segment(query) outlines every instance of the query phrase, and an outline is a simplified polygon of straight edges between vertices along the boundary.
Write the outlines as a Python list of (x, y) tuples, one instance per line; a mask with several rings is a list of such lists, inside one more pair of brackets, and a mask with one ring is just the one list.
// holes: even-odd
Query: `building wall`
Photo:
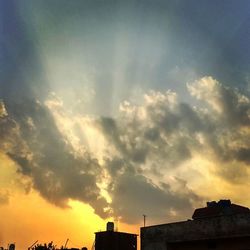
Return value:
[(96, 233), (95, 244), (95, 250), (136, 250), (137, 248), (137, 236), (132, 234), (123, 233), (110, 231), (105, 231), (107, 232), (100, 232)]
[(142, 247), (142, 249), (147, 250), (213, 250), (211, 249), (220, 250), (250, 250), (250, 237), (245, 237), (247, 238), (238, 238), (232, 239), (234, 238), (228, 238), (221, 240), (212, 240), (196, 241), (190, 242), (172, 243), (168, 243), (163, 241), (161, 242), (156, 242)]
[[(250, 214), (239, 214), (232, 216), (223, 216), (206, 219), (194, 220), (160, 225), (141, 228), (141, 250), (175, 250), (179, 249), (183, 250), (190, 249), (194, 250), (197, 249), (201, 250), (204, 249), (226, 249), (243, 250), (250, 249), (249, 239), (250, 235)], [(208, 244), (205, 239), (218, 239), (220, 238), (226, 238), (225, 242), (216, 245), (217, 248), (213, 248), (212, 244)], [(235, 240), (239, 238), (245, 236), (244, 240)], [(169, 243), (167, 242), (183, 242), (181, 243)], [(229, 240), (233, 238), (234, 240)]]
[(218, 240), (208, 240), (192, 242), (172, 243), (167, 243), (165, 249), (170, 250), (207, 250), (211, 249), (220, 250), (250, 250), (250, 237), (244, 237), (240, 238), (229, 238)]

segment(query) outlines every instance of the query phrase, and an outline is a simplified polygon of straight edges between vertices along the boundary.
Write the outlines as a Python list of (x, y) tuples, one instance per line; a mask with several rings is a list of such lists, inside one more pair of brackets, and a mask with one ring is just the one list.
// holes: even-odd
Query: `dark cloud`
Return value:
[(239, 148), (237, 152), (235, 152), (236, 159), (239, 161), (246, 162), (244, 163), (249, 164), (250, 162), (250, 148)]
[(207, 129), (203, 129), (203, 133), (206, 140), (207, 145), (213, 150), (215, 155), (224, 162), (227, 162), (235, 160), (242, 162), (248, 163), (247, 153), (250, 146), (248, 138), (249, 138), (250, 115), (250, 100), (248, 96), (241, 94), (238, 90), (224, 86), (220, 83), (210, 77), (206, 77), (189, 88), (192, 95), (206, 103), (209, 107), (209, 110), (204, 117)]
[(136, 132), (134, 128), (136, 126), (136, 122), (129, 125), (127, 130), (121, 131), (125, 128), (118, 127), (118, 125), (114, 119), (104, 117), (97, 121), (98, 128), (99, 126), (103, 133), (113, 145), (122, 155), (126, 155), (134, 161), (134, 162), (143, 163), (145, 162), (145, 160), (147, 152), (147, 148), (144, 146), (142, 141), (130, 140), (131, 137), (134, 137)]
[[(90, 153), (85, 149), (78, 152), (72, 145), (69, 138), (62, 133), (56, 119), (55, 113), (65, 115), (58, 105), (58, 101), (52, 105), (45, 105), (36, 100), (26, 99), (21, 103), (1, 104), (0, 133), (2, 138), (1, 143), (1, 149), (14, 161), (19, 165), (19, 173), (30, 178), (33, 183), (33, 187), (46, 199), (52, 203), (62, 207), (67, 207), (69, 198), (90, 204), (98, 215), (105, 217), (109, 215), (120, 218), (124, 221), (130, 223), (139, 222), (142, 213), (150, 215), (156, 220), (165, 217), (173, 220), (183, 218), (189, 214), (195, 205), (202, 200), (189, 186), (188, 179), (175, 177), (176, 170), (180, 169), (197, 154), (202, 155), (208, 160), (217, 164), (212, 173), (233, 184), (243, 182), (248, 179), (249, 149), (249, 124), (250, 102), (248, 97), (242, 94), (237, 90), (224, 86), (211, 77), (205, 77), (188, 86), (190, 93), (201, 102), (200, 108), (194, 107), (188, 104), (179, 102), (176, 94), (169, 91), (165, 93), (151, 91), (145, 95), (145, 102), (137, 106), (125, 101), (120, 107), (120, 115), (115, 118), (103, 117), (92, 119), (93, 125), (104, 137), (108, 144), (103, 153), (103, 157), (100, 162), (94, 152)], [(105, 189), (112, 200), (109, 204), (104, 196), (98, 184), (106, 183)]]
[(182, 190), (177, 192), (171, 191), (170, 186), (166, 185), (162, 185), (162, 187), (155, 185), (149, 179), (142, 175), (136, 175), (128, 173), (124, 173), (117, 178), (112, 186), (111, 194), (112, 200), (112, 207), (114, 211), (114, 216), (115, 216), (128, 223), (133, 224), (139, 223), (142, 219), (142, 215), (145, 214), (155, 220), (171, 218), (171, 220), (177, 220), (186, 216), (190, 215), (193, 209), (192, 203), (192, 199), (197, 200), (201, 199), (191, 191), (186, 192), (188, 188), (184, 185)]
[(182, 188), (176, 191), (171, 190), (171, 186), (166, 182), (161, 182), (161, 185), (155, 183), (146, 175), (149, 172), (158, 178), (163, 176), (167, 173), (167, 169), (176, 168), (183, 162), (191, 158), (191, 151), (199, 144), (191, 137), (202, 129), (202, 120), (197, 112), (186, 104), (180, 104), (176, 101), (173, 93), (167, 91), (166, 95), (153, 92), (146, 97), (146, 102), (143, 106), (135, 107), (126, 103), (121, 108), (122, 114), (118, 119), (104, 118), (100, 118), (97, 122), (97, 126), (106, 137), (109, 142), (110, 148), (107, 153), (108, 157), (105, 161), (105, 167), (109, 172), (111, 179), (108, 191), (112, 199), (111, 207), (115, 216), (122, 217), (122, 220), (131, 223), (135, 223), (140, 220), (141, 214), (146, 213), (151, 214), (153, 218), (157, 219), (166, 217), (176, 219), (188, 214), (193, 208), (193, 204), (202, 199), (189, 189), (186, 183), (182, 184)]
[[(166, 216), (173, 209), (178, 214), (183, 214), (180, 204), (185, 208), (190, 211), (194, 200), (198, 201), (200, 199), (193, 191), (188, 188), (188, 183), (177, 178), (178, 183), (182, 183), (182, 188), (173, 193), (167, 181), (164, 187), (150, 180), (150, 175), (158, 179), (172, 169), (176, 169), (197, 154), (203, 154), (207, 160), (215, 161), (217, 165), (214, 174), (233, 184), (246, 181), (249, 177), (247, 171), (249, 160), (249, 137), (250, 101), (248, 97), (242, 94), (238, 90), (224, 86), (211, 77), (205, 77), (188, 86), (190, 93), (203, 103), (200, 108), (194, 107), (187, 104), (178, 102), (175, 94), (171, 92), (162, 93), (158, 92), (152, 92), (145, 96), (145, 103), (138, 107), (126, 102), (121, 107), (121, 115), (116, 119), (100, 118), (97, 123), (99, 127), (111, 146), (108, 152), (109, 157), (106, 161), (106, 167), (112, 177), (112, 184), (109, 189), (112, 199), (112, 208), (116, 216), (122, 216), (124, 220), (135, 221), (143, 210), (152, 213), (157, 210), (160, 216)], [(133, 157), (137, 154), (143, 156), (139, 162)], [(138, 208), (138, 215), (134, 211), (134, 207)], [(185, 198), (181, 195), (184, 190)]]
[(217, 167), (216, 171), (216, 175), (225, 180), (227, 180), (230, 184), (235, 185), (244, 185), (248, 183), (250, 177), (248, 171), (248, 167), (247, 167), (239, 161), (233, 162), (235, 161), (231, 161), (226, 164), (225, 164), (222, 162), (219, 167)]
[[(48, 107), (35, 100), (27, 100), (17, 105), (11, 103), (6, 107), (1, 103), (1, 147), (20, 167), (18, 171), (23, 175), (29, 176), (33, 181), (33, 187), (38, 190), (45, 199), (57, 205), (65, 207), (69, 199), (79, 200), (90, 204), (100, 216), (114, 215), (127, 222), (138, 221), (143, 210), (152, 215), (157, 210), (156, 218), (167, 216), (173, 217), (184, 215), (184, 211), (191, 211), (193, 204), (201, 199), (188, 187), (188, 183), (183, 180), (176, 178), (174, 186), (164, 178), (168, 172), (179, 168), (196, 154), (207, 154), (210, 160), (219, 163), (215, 174), (230, 182), (237, 183), (247, 177), (247, 165), (249, 161), (249, 120), (250, 102), (247, 96), (240, 94), (237, 90), (226, 87), (210, 77), (205, 77), (188, 86), (191, 95), (204, 102), (203, 108), (198, 108), (179, 102), (175, 93), (171, 92), (162, 93), (158, 92), (151, 92), (145, 96), (145, 103), (138, 107), (126, 102), (121, 107), (121, 114), (118, 118), (102, 117), (94, 121), (94, 125), (105, 137), (109, 144), (101, 165), (94, 155), (85, 150), (78, 154), (68, 140), (59, 130), (52, 114)], [(102, 195), (97, 183), (102, 183), (105, 177), (108, 184), (107, 191), (113, 201), (109, 204)], [(135, 203), (138, 208), (138, 213), (134, 211)], [(239, 167), (231, 162), (238, 162)], [(174, 190), (173, 186), (182, 187)], [(159, 181), (162, 177), (164, 181)]]
[[(107, 216), (108, 212), (103, 211), (107, 206), (107, 202), (100, 194), (100, 190), (97, 184), (101, 174), (101, 169), (96, 159), (86, 152), (81, 155), (77, 155), (71, 147), (65, 138), (63, 138), (56, 126), (53, 118), (49, 111), (45, 106), (34, 100), (26, 100), (24, 103), (16, 105), (12, 104), (9, 109), (9, 117), (1, 119), (1, 134), (5, 135), (3, 148), (10, 158), (17, 163), (19, 167), (18, 171), (23, 175), (28, 176), (33, 180), (33, 188), (39, 191), (42, 196), (50, 202), (62, 207), (68, 207), (67, 203), (69, 199), (79, 200), (89, 204), (93, 207), (97, 214), (103, 217)], [(15, 121), (12, 119), (10, 117), (15, 117)]]
[(185, 104), (179, 104), (174, 100), (172, 100), (173, 94), (169, 92), (164, 95), (160, 93), (153, 93), (152, 96), (147, 96), (150, 100), (143, 107), (132, 109), (135, 107), (127, 106), (122, 107), (123, 111), (123, 115), (119, 119), (101, 118), (98, 123), (102, 132), (122, 157), (136, 164), (146, 164), (148, 160), (153, 161), (159, 159), (163, 161), (167, 159), (169, 165), (175, 165), (190, 158), (191, 157), (190, 146), (194, 146), (198, 144), (195, 140), (192, 139), (192, 135), (201, 130), (203, 122), (197, 113), (192, 108)]
[[(97, 182), (102, 180), (102, 169), (97, 160), (87, 152), (78, 155), (59, 131), (51, 114), (47, 107), (34, 100), (26, 100), (23, 104), (19, 103), (17, 108), (14, 104), (10, 105), (8, 110), (9, 116), (1, 119), (1, 128), (6, 136), (5, 141), (9, 143), (4, 149), (8, 156), (19, 165), (19, 173), (32, 179), (34, 188), (46, 199), (52, 203), (62, 207), (67, 207), (67, 200), (72, 199), (79, 200), (90, 204), (100, 216), (104, 217), (108, 214), (119, 217), (124, 221), (131, 223), (138, 222), (140, 217), (140, 209), (144, 208), (152, 195), (155, 202), (145, 210), (155, 218), (170, 216), (172, 212), (183, 216), (184, 211), (192, 211), (192, 200), (200, 200), (192, 191), (185, 193), (189, 189), (185, 186), (181, 192), (172, 191), (168, 183), (163, 183), (159, 186), (155, 185), (151, 180), (144, 175), (143, 165), (149, 157), (147, 152), (151, 150), (155, 141), (145, 139), (146, 130), (150, 130), (146, 127), (140, 128), (140, 121), (135, 117), (127, 120), (128, 124), (124, 123), (125, 127), (121, 127), (121, 122), (111, 118), (103, 118), (95, 122), (110, 142), (110, 147), (118, 152), (118, 156), (109, 155), (105, 158), (103, 167), (107, 170), (112, 179), (107, 189), (112, 201), (109, 205), (100, 193)], [(177, 154), (172, 158), (186, 158), (190, 157), (189, 151), (181, 137), (165, 158), (172, 154)], [(156, 142), (164, 145), (164, 141), (156, 136)], [(150, 157), (160, 157), (155, 150)], [(156, 210), (157, 200), (162, 208)], [(139, 209), (135, 214), (133, 202)], [(161, 130), (158, 126), (156, 131), (160, 136)], [(125, 209), (125, 202), (130, 204)], [(146, 191), (148, 195), (142, 198)]]

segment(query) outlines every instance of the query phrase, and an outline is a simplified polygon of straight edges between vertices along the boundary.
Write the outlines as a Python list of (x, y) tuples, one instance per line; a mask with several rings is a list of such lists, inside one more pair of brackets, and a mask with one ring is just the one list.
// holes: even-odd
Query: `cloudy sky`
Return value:
[(119, 220), (119, 230), (138, 233), (143, 221), (143, 214), (147, 214), (147, 224), (162, 223), (190, 218), (195, 207), (203, 206), (207, 200), (230, 199), (236, 203), (250, 207), (250, 24), (250, 0), (188, 0), (71, 0), (41, 0), (31, 1), (0, 0), (0, 202), (0, 245), (16, 242), (18, 249), (25, 249), (36, 240), (43, 242), (54, 240), (59, 247), (69, 238), (69, 246), (75, 247), (84, 246), (91, 248), (95, 231), (103, 230), (107, 220)]

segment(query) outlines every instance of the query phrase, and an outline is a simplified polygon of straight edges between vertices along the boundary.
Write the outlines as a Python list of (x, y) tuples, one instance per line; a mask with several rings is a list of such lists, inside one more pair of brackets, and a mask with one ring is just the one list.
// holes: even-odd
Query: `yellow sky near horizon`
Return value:
[[(20, 178), (16, 172), (16, 165), (5, 155), (0, 152), (0, 164), (1, 168), (0, 183), (0, 190), (5, 190), (9, 197), (8, 202), (0, 204), (0, 212), (1, 216), (0, 225), (1, 230), (0, 235), (0, 246), (6, 247), (10, 243), (15, 243), (17, 248), (21, 250), (27, 249), (31, 244), (38, 240), (39, 243), (47, 243), (53, 240), (54, 244), (60, 247), (65, 244), (68, 237), (68, 247), (76, 247), (80, 248), (85, 246), (91, 249), (94, 239), (94, 232), (105, 230), (107, 220), (104, 220), (95, 214), (93, 209), (88, 205), (73, 200), (68, 203), (72, 208), (64, 209), (55, 206), (49, 203), (40, 196), (38, 192), (31, 189), (29, 193), (26, 193), (23, 187), (17, 180)], [(119, 230), (138, 234), (140, 225), (127, 225), (119, 222)]]
[[(0, 163), (1, 167), (0, 184), (0, 192), (5, 192), (8, 197), (8, 202), (0, 204), (0, 212), (1, 216), (0, 225), (1, 229), (0, 238), (0, 245), (5, 247), (10, 243), (14, 242), (19, 250), (27, 249), (37, 239), (41, 244), (53, 240), (54, 244), (59, 247), (65, 244), (67, 238), (69, 238), (68, 247), (76, 247), (80, 248), (86, 245), (90, 250), (94, 241), (94, 232), (105, 230), (107, 220), (104, 220), (95, 214), (93, 208), (86, 204), (76, 201), (70, 200), (69, 204), (71, 208), (65, 209), (60, 208), (48, 202), (40, 196), (38, 192), (32, 189), (27, 192), (19, 174), (16, 173), (17, 167), (14, 162), (1, 152), (0, 155)], [(213, 185), (208, 182), (202, 184), (198, 182), (196, 192), (209, 198), (220, 199), (223, 194), (233, 198), (233, 202), (248, 206), (250, 205), (246, 199), (248, 190), (247, 186), (241, 187), (241, 185), (232, 187), (218, 178), (210, 176), (206, 176), (215, 184)], [(119, 223), (119, 231), (123, 231), (138, 234), (142, 225), (130, 225)], [(191, 163), (198, 166), (198, 161), (203, 164), (204, 169), (208, 168), (209, 163), (198, 158)], [(150, 218), (148, 218), (148, 224), (151, 224)], [(161, 223), (168, 223), (167, 219)], [(139, 244), (139, 236), (138, 238), (138, 246)]]

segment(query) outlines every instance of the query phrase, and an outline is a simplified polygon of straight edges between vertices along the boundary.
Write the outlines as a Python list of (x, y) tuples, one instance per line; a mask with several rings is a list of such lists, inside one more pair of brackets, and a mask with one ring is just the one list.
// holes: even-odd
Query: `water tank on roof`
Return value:
[(210, 207), (208, 208), (213, 207), (214, 207), (218, 204), (217, 203), (216, 201), (209, 201), (211, 202), (207, 202), (207, 207)]
[(114, 223), (112, 222), (108, 222), (107, 225), (106, 229), (108, 230), (106, 231), (114, 231)]
[(224, 207), (230, 207), (231, 205), (231, 201), (229, 200), (221, 200), (218, 202), (219, 206)]
[(15, 244), (13, 243), (9, 245), (9, 250), (15, 250)]

